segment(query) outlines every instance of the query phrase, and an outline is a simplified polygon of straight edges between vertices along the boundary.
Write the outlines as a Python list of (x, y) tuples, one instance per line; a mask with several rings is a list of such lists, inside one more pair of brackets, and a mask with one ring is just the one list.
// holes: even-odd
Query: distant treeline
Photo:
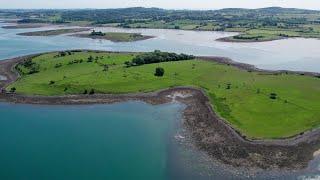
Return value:
[(170, 53), (166, 52), (162, 52), (158, 50), (156, 50), (153, 52), (145, 53), (138, 55), (131, 60), (133, 61), (130, 62), (128, 61), (124, 63), (129, 67), (132, 66), (137, 66), (145, 64), (159, 63), (162, 62), (177, 61), (194, 59), (195, 57), (191, 55), (183, 54)]
[(41, 19), (45, 22), (50, 20), (56, 23), (61, 23), (73, 21), (88, 21), (94, 24), (115, 23), (120, 23), (124, 26), (134, 23), (141, 23), (157, 21), (171, 22), (178, 20), (187, 20), (205, 23), (213, 23), (221, 26), (225, 28), (240, 27), (245, 27), (250, 28), (262, 26), (262, 27), (269, 26), (281, 26), (289, 28), (302, 24), (320, 24), (320, 11), (297, 9), (283, 8), (275, 7), (256, 9), (245, 9), (231, 8), (227, 9), (202, 11), (198, 10), (168, 10), (156, 8), (147, 8), (137, 7), (135, 8), (105, 9), (90, 9), (68, 10), (30, 10), (26, 11), (18, 10), (0, 10), (0, 14), (11, 16), (16, 16), (19, 18), (25, 18), (20, 22), (31, 22), (38, 21), (34, 19)]

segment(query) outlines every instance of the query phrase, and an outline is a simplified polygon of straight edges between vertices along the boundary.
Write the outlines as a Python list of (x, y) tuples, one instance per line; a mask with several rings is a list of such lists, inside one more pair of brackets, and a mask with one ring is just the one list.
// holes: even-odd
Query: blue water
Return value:
[(176, 113), (181, 109), (181, 105), (175, 104), (156, 106), (135, 102), (129, 102), (112, 105), (61, 106), (47, 106), (17, 105), (0, 103), (0, 179), (130, 179), (166, 179), (168, 174), (168, 145), (174, 134), (173, 127), (178, 118)]
[(182, 124), (180, 111), (185, 107), (180, 104), (165, 104), (155, 106), (140, 102), (126, 102), (109, 105), (77, 105), (73, 106), (41, 105), (28, 105), (4, 103), (0, 103), (0, 179), (9, 180), (40, 179), (78, 180), (85, 179), (137, 179), (141, 180), (192, 179), (245, 179), (249, 178), (260, 179), (308, 179), (314, 177), (320, 177), (319, 159), (312, 161), (307, 169), (294, 172), (281, 172), (259, 171), (254, 174), (250, 171), (228, 167), (213, 161), (203, 152), (197, 150), (194, 146), (183, 139), (176, 139), (177, 135), (186, 133), (180, 124)]
[[(138, 29), (102, 28), (96, 28), (96, 30), (100, 30), (108, 32), (139, 32), (148, 35), (156, 36), (156, 38), (142, 41), (125, 43), (115, 43), (105, 40), (96, 40), (84, 38), (72, 37), (65, 35), (46, 37), (29, 37), (16, 35), (17, 33), (24, 32), (60, 28), (62, 27), (51, 27), (28, 29), (6, 29), (0, 28), (0, 59), (4, 59), (22, 55), (56, 50), (75, 49), (89, 49), (119, 51), (152, 51), (156, 49), (167, 51), (199, 55), (208, 55), (229, 57), (237, 61), (255, 65), (260, 68), (269, 69), (275, 69), (298, 70), (305, 71), (320, 72), (320, 54), (318, 48), (320, 45), (320, 40), (314, 39), (291, 39), (268, 42), (252, 43), (227, 43), (215, 41), (218, 38), (234, 35), (236, 33), (214, 32), (208, 32), (173, 30), (149, 29)], [(0, 26), (9, 25), (0, 22)]]

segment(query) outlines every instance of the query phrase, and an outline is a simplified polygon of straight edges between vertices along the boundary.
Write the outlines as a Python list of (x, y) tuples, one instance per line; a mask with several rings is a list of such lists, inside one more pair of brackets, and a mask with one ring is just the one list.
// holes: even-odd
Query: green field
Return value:
[(292, 30), (277, 28), (272, 28), (252, 29), (242, 31), (240, 35), (224, 38), (222, 38), (229, 41), (240, 42), (249, 42), (266, 41), (279, 40), (277, 39), (290, 38), (298, 37), (311, 38), (320, 38), (320, 34), (317, 31), (316, 27), (312, 27), (313, 29), (312, 31), (310, 30), (306, 27), (305, 29), (290, 29)]
[(102, 33), (102, 35), (100, 36), (90, 35), (89, 33), (88, 37), (91, 37), (105, 39), (115, 42), (129, 42), (142, 40), (147, 39), (152, 37), (144, 36), (139, 33), (131, 33), (113, 32), (105, 32), (107, 33)]
[[(292, 136), (313, 128), (320, 127), (320, 78), (300, 75), (293, 75), (283, 74), (279, 75), (261, 74), (257, 72), (249, 72), (230, 66), (196, 59), (192, 60), (168, 62), (129, 67), (124, 66), (124, 61), (131, 61), (137, 54), (100, 53), (92, 52), (73, 52), (60, 57), (56, 52), (35, 57), (28, 65), (21, 64), (16, 67), (22, 75), (20, 79), (9, 86), (7, 90), (15, 87), (17, 93), (32, 95), (52, 95), (81, 94), (92, 89), (97, 93), (113, 93), (111, 94), (138, 92), (148, 92), (170, 87), (181, 86), (199, 87), (205, 90), (216, 112), (244, 134), (252, 138), (279, 138)], [(157, 67), (164, 67), (165, 73), (163, 77), (153, 76)], [(269, 98), (272, 92), (278, 96), (274, 99)], [(88, 62), (89, 55), (93, 57), (92, 62)], [(30, 74), (30, 70), (35, 72)]]

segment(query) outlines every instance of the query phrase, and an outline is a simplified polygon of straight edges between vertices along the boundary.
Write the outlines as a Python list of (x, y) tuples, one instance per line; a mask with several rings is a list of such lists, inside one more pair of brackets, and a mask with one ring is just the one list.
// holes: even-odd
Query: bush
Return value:
[(93, 62), (93, 57), (90, 55), (88, 58), (87, 62)]
[(14, 93), (16, 90), (15, 86), (14, 88), (13, 86), (10, 90), (11, 93)]
[(66, 52), (62, 51), (63, 52), (59, 52), (59, 54), (61, 57), (66, 56)]
[(54, 83), (56, 82), (51, 80), (49, 83), (49, 85), (56, 84)]
[(269, 97), (271, 98), (269, 99), (277, 99), (277, 94), (275, 93), (270, 93)]
[(162, 77), (164, 74), (164, 69), (160, 67), (157, 67), (155, 71), (155, 74), (153, 75), (160, 77)]
[(93, 89), (91, 89), (89, 93), (91, 95), (95, 94), (95, 90)]

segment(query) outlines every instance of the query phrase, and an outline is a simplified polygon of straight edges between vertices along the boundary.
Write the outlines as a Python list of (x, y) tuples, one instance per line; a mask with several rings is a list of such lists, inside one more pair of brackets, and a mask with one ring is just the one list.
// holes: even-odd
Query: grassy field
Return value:
[(113, 32), (105, 32), (107, 33), (103, 33), (100, 35), (84, 34), (80, 34), (77, 36), (84, 37), (98, 39), (104, 39), (109, 40), (115, 42), (129, 42), (143, 40), (148, 39), (153, 37), (149, 36), (145, 36), (139, 33), (131, 33)]
[(284, 28), (271, 26), (269, 27), (257, 27), (249, 28), (237, 27), (227, 28), (223, 27), (216, 23), (212, 22), (206, 22), (204, 23), (200, 21), (182, 20), (176, 20), (171, 22), (159, 21), (154, 21), (142, 23), (135, 23), (126, 25), (127, 27), (134, 28), (151, 28), (160, 29), (158, 28), (167, 29), (174, 29), (191, 30), (214, 31), (238, 32), (242, 34), (241, 35), (223, 38), (228, 41), (239, 42), (250, 42), (269, 41), (281, 39), (286, 38), (300, 37), (307, 38), (320, 38), (320, 25), (306, 25), (301, 27), (291, 28)]
[(17, 35), (30, 36), (52, 36), (64, 34), (74, 33), (86, 31), (88, 31), (92, 28), (73, 28), (69, 29), (60, 29), (52, 30), (38, 31), (30, 32), (20, 33)]
[[(97, 93), (111, 93), (148, 92), (175, 86), (187, 86), (204, 88), (216, 112), (247, 136), (254, 138), (273, 138), (288, 137), (320, 126), (320, 78), (286, 74), (278, 75), (270, 75), (240, 70), (234, 67), (201, 60), (193, 60), (169, 62), (129, 67), (124, 66), (124, 61), (130, 61), (136, 54), (101, 53), (89, 52), (76, 52), (69, 55), (60, 56), (56, 52), (35, 57), (28, 66), (20, 65), (16, 68), (23, 74), (21, 78), (6, 89), (10, 90), (14, 86), (17, 93), (33, 95), (50, 95), (81, 94), (92, 89)], [(153, 76), (157, 67), (164, 67), (165, 73), (163, 77)], [(273, 92), (277, 95), (275, 99), (269, 98)], [(92, 62), (87, 61), (92, 56)], [(36, 73), (30, 74), (35, 69)]]
[(286, 38), (302, 37), (307, 38), (320, 38), (320, 35), (318, 31), (317, 33), (317, 28), (314, 28), (313, 31), (308, 31), (307, 28), (304, 32), (300, 29), (290, 29), (292, 30), (277, 28), (264, 28), (260, 29), (250, 29), (242, 31), (240, 35), (230, 37), (222, 38), (227, 41), (240, 42), (250, 42), (269, 41), (276, 40)]

